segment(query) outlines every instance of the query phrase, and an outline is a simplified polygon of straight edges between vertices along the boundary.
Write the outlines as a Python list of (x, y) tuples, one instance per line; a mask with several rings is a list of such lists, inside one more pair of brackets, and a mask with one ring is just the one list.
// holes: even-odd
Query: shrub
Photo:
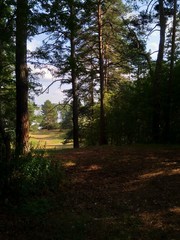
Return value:
[(27, 156), (16, 159), (12, 162), (13, 166), (9, 169), (8, 180), (8, 197), (7, 195), (8, 200), (11, 200), (16, 202), (24, 199), (27, 197), (38, 197), (48, 193), (53, 192), (58, 190), (63, 178), (63, 171), (62, 166), (59, 161), (53, 160), (45, 155), (45, 151), (39, 151), (37, 152), (31, 151)]

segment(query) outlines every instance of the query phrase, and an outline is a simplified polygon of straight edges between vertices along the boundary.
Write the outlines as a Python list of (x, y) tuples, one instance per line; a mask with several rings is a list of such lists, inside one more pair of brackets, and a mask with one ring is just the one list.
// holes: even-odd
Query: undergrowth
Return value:
[(51, 158), (46, 154), (45, 150), (40, 150), (36, 151), (32, 149), (26, 156), (22, 156), (18, 158), (13, 158), (9, 164), (0, 161), (1, 167), (0, 186), (1, 188), (0, 195), (4, 203), (16, 205), (24, 203), (27, 199), (36, 198), (41, 198), (49, 195), (59, 190), (60, 185), (64, 178), (63, 169), (60, 161), (56, 161)]

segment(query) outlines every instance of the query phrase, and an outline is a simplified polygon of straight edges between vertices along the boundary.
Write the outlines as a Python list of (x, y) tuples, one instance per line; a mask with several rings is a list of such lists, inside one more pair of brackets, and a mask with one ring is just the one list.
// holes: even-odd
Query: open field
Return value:
[(34, 200), (27, 204), (23, 211), (10, 212), (6, 213), (0, 210), (0, 239), (7, 240), (28, 240), (32, 239), (37, 240), (179, 240), (180, 228), (180, 194), (179, 190), (180, 176), (180, 148), (154, 147), (117, 147), (109, 146), (107, 147), (99, 147), (50, 151), (51, 158), (62, 162), (66, 175), (65, 180), (58, 192), (52, 193), (52, 197), (44, 195), (41, 199), (34, 198)]
[(35, 148), (55, 149), (59, 149), (70, 148), (72, 147), (72, 143), (64, 144), (65, 136), (66, 132), (65, 131), (55, 130), (38, 130), (40, 131), (32, 132), (30, 134), (30, 145)]

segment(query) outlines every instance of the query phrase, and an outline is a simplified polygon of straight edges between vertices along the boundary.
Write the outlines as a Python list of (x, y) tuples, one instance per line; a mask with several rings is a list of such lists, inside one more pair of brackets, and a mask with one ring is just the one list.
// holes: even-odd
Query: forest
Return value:
[[(0, 239), (32, 239), (27, 224), (32, 228), (35, 239), (103, 239), (142, 240), (159, 239), (178, 240), (177, 214), (179, 214), (176, 184), (178, 180), (178, 168), (180, 136), (180, 6), (179, 0), (26, 0), (0, 0), (0, 204), (3, 210), (0, 211)], [(63, 144), (72, 143), (72, 149), (50, 150), (31, 145), (30, 136), (40, 128), (51, 132), (55, 129), (64, 139)], [(41, 95), (57, 82), (64, 87), (64, 99), (57, 105), (48, 100), (39, 109), (34, 101), (34, 95)], [(51, 73), (53, 80), (46, 89), (41, 88), (45, 69)], [(29, 43), (38, 37), (42, 39), (42, 44), (31, 51), (27, 47)], [(44, 219), (49, 219), (45, 236), (36, 229), (47, 227)], [(155, 42), (156, 50), (148, 48), (151, 41)], [(139, 198), (145, 199), (141, 206)], [(152, 220), (157, 217), (157, 226)], [(170, 215), (170, 223), (166, 222)], [(147, 221), (151, 221), (149, 229)], [(58, 227), (52, 227), (56, 222)]]

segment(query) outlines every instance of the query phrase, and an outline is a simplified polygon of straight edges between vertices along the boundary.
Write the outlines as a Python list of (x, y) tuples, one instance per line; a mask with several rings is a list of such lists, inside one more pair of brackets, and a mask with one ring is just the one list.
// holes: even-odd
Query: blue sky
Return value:
[[(62, 102), (65, 97), (63, 91), (65, 88), (65, 86), (61, 86), (60, 88), (60, 82), (56, 82), (48, 90), (42, 94), (41, 94), (38, 96), (34, 94), (33, 94), (35, 101), (35, 103), (39, 105), (43, 104), (46, 100), (50, 100), (53, 103), (57, 103)], [(39, 81), (42, 85), (42, 90), (45, 90), (54, 80), (53, 76), (51, 74), (46, 68), (42, 69), (42, 70), (44, 73), (42, 77), (39, 77)], [(34, 51), (32, 50), (34, 50), (42, 44), (43, 36), (36, 36), (35, 38), (30, 41), (28, 41), (28, 50)], [(32, 68), (32, 72), (35, 72), (39, 70), (33, 68), (33, 66), (29, 66)]]

